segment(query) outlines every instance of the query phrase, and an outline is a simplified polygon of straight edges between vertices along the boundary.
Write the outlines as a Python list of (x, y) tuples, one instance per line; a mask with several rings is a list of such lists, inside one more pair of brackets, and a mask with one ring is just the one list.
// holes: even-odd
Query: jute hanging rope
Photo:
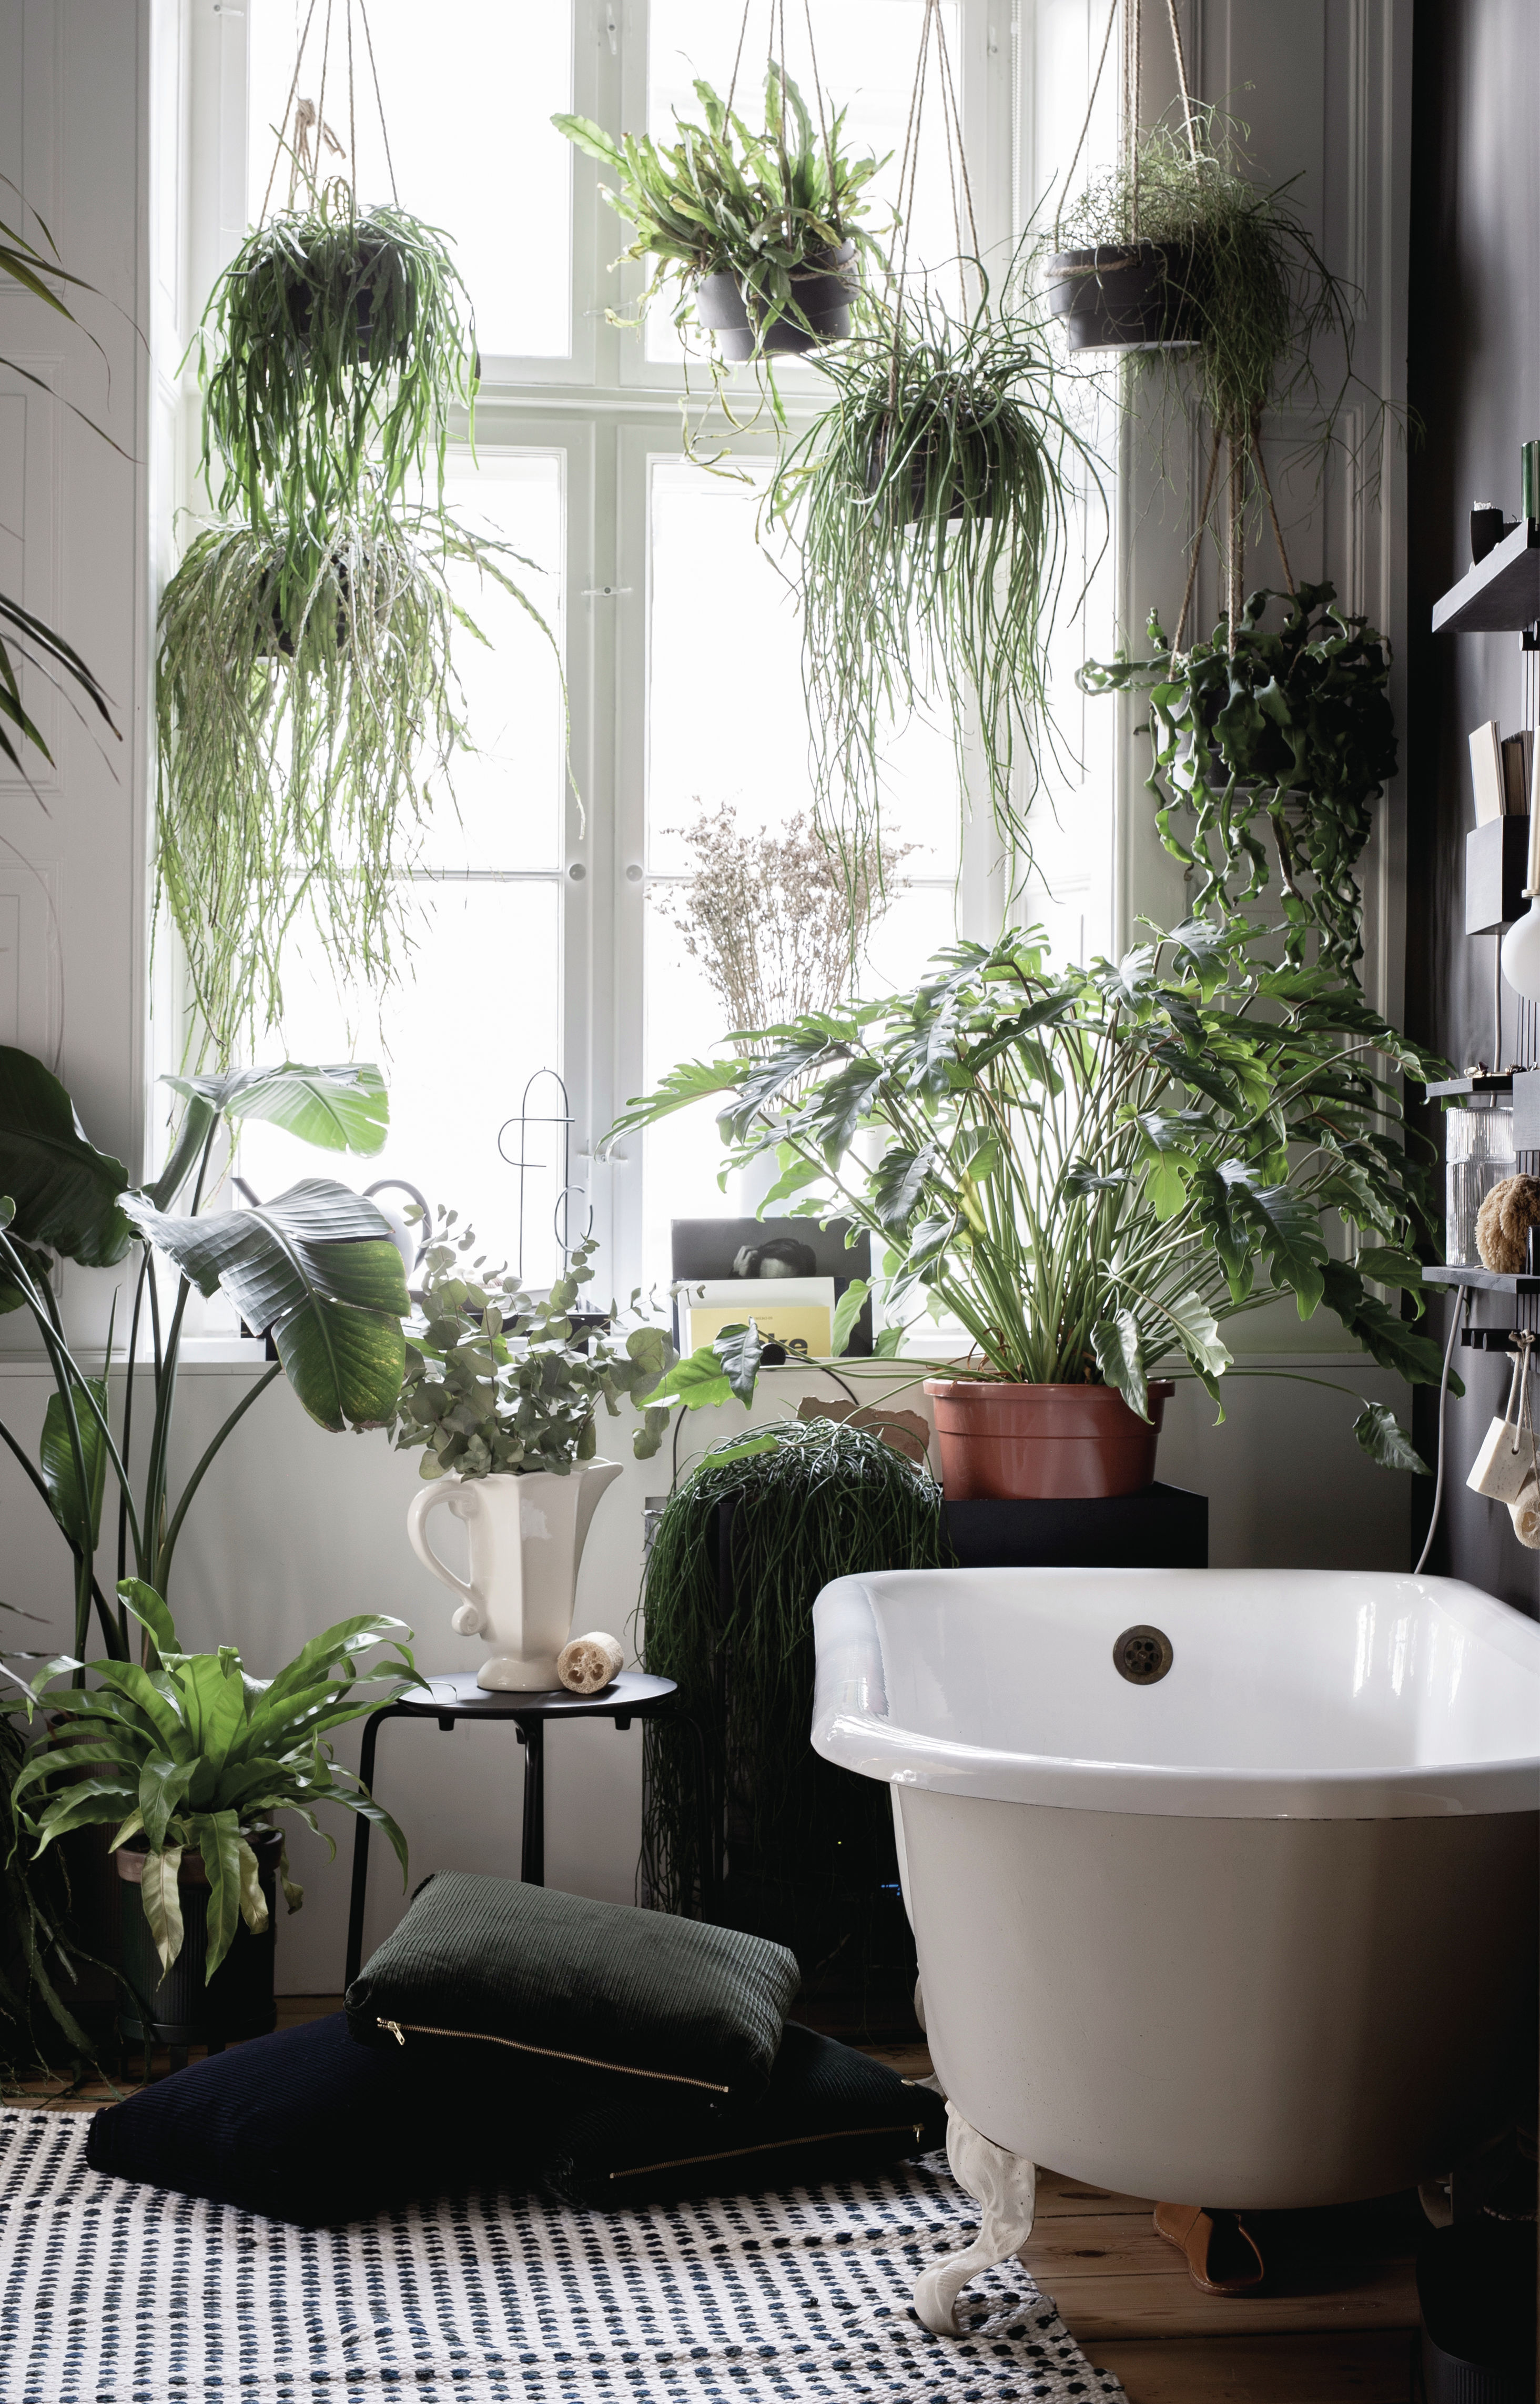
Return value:
[[(318, 0), (311, 0), (301, 31), (284, 111), (275, 131), (275, 146), (258, 223), (267, 218), (280, 162), (287, 151), (290, 161), (287, 205), (292, 210), (301, 180), (314, 188), (319, 179), (323, 147), (347, 161), (343, 182), (357, 204), (357, 142), (353, 10), (357, 9), (368, 58), (375, 107), (394, 205), (399, 203), (366, 0), (327, 0), (322, 21), (318, 91), (314, 99), (299, 91)], [(345, 46), (347, 91), (347, 142), (345, 147), (325, 115), (334, 11), (340, 7), (344, 13), (341, 47)]]

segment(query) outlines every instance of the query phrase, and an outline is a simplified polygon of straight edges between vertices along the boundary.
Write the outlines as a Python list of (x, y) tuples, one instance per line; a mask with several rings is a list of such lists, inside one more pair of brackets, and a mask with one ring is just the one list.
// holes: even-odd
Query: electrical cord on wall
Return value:
[(1462, 1287), (1459, 1291), (1459, 1302), (1452, 1318), (1445, 1351), (1439, 1391), (1435, 1483), (1432, 1511), (1425, 1542), (1412, 1574), (1421, 1575), (1428, 1558), (1439, 1522), (1445, 1475), (1445, 1439), (1448, 1388), (1454, 1346), (1468, 1312), (1471, 1297), (1470, 1288)]

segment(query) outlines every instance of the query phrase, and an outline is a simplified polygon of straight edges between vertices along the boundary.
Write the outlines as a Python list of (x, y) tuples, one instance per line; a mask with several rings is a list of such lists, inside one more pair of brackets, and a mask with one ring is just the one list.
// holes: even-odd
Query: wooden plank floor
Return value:
[[(1412, 2258), (1418, 2215), (1410, 2199), (1329, 2212), (1258, 2215), (1253, 2220), (1269, 2271), (1264, 2293), (1235, 2299), (1206, 2298), (1191, 2285), (1182, 2256), (1153, 2233), (1150, 2200), (1115, 2194), (1044, 2171), (1039, 2178), (1037, 2223), (1022, 2259), (1095, 2365), (1115, 2373), (1132, 2404), (1407, 2404), (1416, 2305)], [(98, 2084), (68, 2096), (41, 2084), (9, 2100), (61, 2110), (93, 2110), (125, 2090)], [(281, 1997), (277, 2022), (282, 2029), (341, 2008), (340, 1996)], [(890, 2045), (866, 2048), (904, 2076), (928, 2076), (931, 2065), (923, 2047)]]

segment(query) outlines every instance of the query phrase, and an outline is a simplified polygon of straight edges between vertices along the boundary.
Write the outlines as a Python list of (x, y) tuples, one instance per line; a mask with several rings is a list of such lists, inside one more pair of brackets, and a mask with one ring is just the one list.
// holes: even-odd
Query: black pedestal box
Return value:
[(944, 1502), (944, 1517), (959, 1564), (964, 1567), (1145, 1567), (1202, 1569), (1208, 1566), (1208, 1497), (1157, 1483), (1139, 1493), (1100, 1500), (976, 1501)]

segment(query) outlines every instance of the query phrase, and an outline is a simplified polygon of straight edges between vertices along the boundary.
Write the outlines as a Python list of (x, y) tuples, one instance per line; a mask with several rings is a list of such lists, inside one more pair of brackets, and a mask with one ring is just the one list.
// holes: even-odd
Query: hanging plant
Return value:
[(389, 501), (418, 479), (441, 491), (450, 412), (472, 409), (479, 373), (470, 303), (444, 235), (394, 204), (359, 209), (348, 182), (339, 177), (314, 189), (307, 207), (287, 207), (254, 229), (213, 287), (197, 342), (203, 397), (203, 472), (218, 509), (242, 511), (256, 525), (302, 521), (314, 506), (353, 505), (366, 478), (380, 500)]
[[(1395, 731), (1388, 695), (1391, 646), (1365, 619), (1341, 612), (1329, 582), (1288, 595), (1253, 592), (1234, 628), (1221, 624), (1211, 641), (1177, 653), (1153, 613), (1148, 627), (1153, 657), (1086, 664), (1078, 679), (1087, 692), (1139, 692), (1149, 695), (1153, 762), (1146, 788), (1157, 797), (1156, 820), (1164, 845), (1197, 879), (1190, 900), (1195, 915), (1233, 913), (1267, 887), (1269, 873), (1264, 836), (1270, 832), (1280, 872), (1289, 960), (1302, 965), (1311, 930), (1319, 937), (1320, 957), (1350, 975), (1362, 954), (1362, 896), (1353, 872), (1372, 832), (1372, 805), (1396, 770)], [(1288, 604), (1282, 627), (1269, 632), (1262, 622), (1273, 598)], [(1191, 838), (1178, 832), (1177, 814), (1192, 812)], [(1231, 881), (1243, 874), (1248, 881), (1237, 893)]]
[[(1027, 314), (997, 312), (986, 291), (971, 318), (959, 323), (930, 294), (905, 300), (884, 331), (859, 338), (822, 362), (834, 397), (777, 469), (766, 511), (792, 533), (818, 801), (856, 875), (879, 835), (883, 747), (914, 711), (933, 708), (951, 722), (963, 777), (969, 734), (976, 744), (997, 824), (1023, 859), (1030, 852), (1024, 817), (1044, 754), (1049, 642), (1068, 553), (1066, 523), (1078, 472), (1096, 482), (1094, 461), (1057, 399), (1055, 363), (1043, 328)], [(1016, 771), (1025, 766), (1027, 793), (1017, 798)]]
[(192, 995), (219, 1063), (281, 1017), (284, 953), (292, 930), (308, 916), (329, 957), (356, 981), (378, 990), (399, 967), (402, 877), (433, 800), (446, 788), (452, 752), (468, 741), (449, 650), (455, 622), (478, 631), (450, 593), (449, 571), (464, 563), (514, 596), (550, 635), (508, 572), (531, 564), (437, 512), (366, 510), (332, 519), (322, 534), (244, 526), (212, 528), (197, 538), (165, 589), (160, 610), (156, 691), (159, 890), (184, 941)]
[(868, 204), (861, 195), (884, 162), (871, 156), (852, 160), (843, 148), (844, 111), (828, 118), (819, 94), (818, 128), (783, 61), (771, 61), (764, 82), (764, 132), (755, 134), (706, 81), (694, 81), (704, 123), (675, 116), (676, 143), (662, 148), (647, 136), (623, 135), (619, 145), (592, 119), (568, 114), (553, 117), (554, 127), (619, 178), (604, 196), (637, 234), (623, 257), (657, 262), (635, 319), (610, 318), (630, 325), (665, 287), (674, 287), (673, 323), (683, 331), (693, 321), (711, 332), (723, 359), (741, 363), (766, 354), (799, 353), (847, 337), (861, 288), (861, 255), (881, 262), (883, 254), (863, 222)]

